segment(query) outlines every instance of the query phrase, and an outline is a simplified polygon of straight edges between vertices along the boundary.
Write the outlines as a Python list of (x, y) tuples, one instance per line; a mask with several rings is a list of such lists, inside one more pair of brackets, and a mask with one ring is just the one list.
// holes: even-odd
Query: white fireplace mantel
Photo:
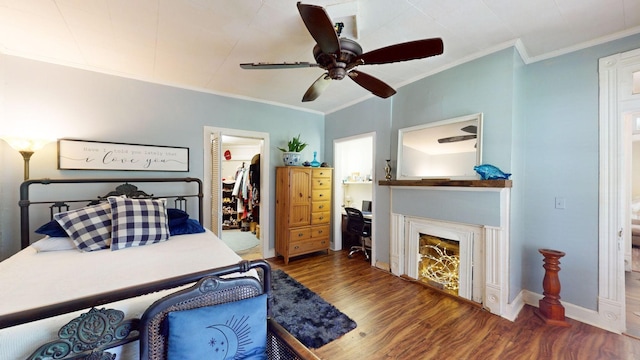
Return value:
[[(509, 303), (509, 280), (510, 187), (492, 187), (448, 186), (444, 187), (432, 186), (403, 186), (399, 184), (389, 184), (391, 191), (391, 219), (390, 262), (391, 272), (397, 276), (408, 275), (406, 267), (407, 224), (410, 219), (423, 218), (428, 221), (444, 221), (477, 226), (481, 229), (483, 249), (484, 283), (480, 286), (483, 307), (495, 314), (513, 321), (522, 306), (517, 306)], [(474, 201), (478, 195), (489, 195), (496, 200), (483, 202), (476, 209)], [(407, 191), (410, 191), (412, 201), (417, 202), (410, 210), (400, 210), (404, 207), (400, 202), (407, 202)], [(454, 199), (445, 207), (441, 199), (449, 195), (441, 192), (445, 190), (456, 194)], [(497, 214), (486, 221), (484, 216), (473, 216), (474, 211), (481, 212), (492, 212)], [(438, 212), (443, 212), (443, 216), (459, 216), (453, 221), (449, 218), (438, 218)], [(425, 217), (418, 214), (420, 208), (425, 210)], [(488, 192), (493, 194), (476, 194), (479, 192)], [(439, 201), (430, 201), (433, 197)]]

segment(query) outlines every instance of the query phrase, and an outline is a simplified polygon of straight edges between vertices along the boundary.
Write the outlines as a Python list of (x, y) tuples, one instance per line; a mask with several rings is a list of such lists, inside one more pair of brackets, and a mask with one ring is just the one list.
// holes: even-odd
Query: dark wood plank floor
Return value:
[(357, 328), (338, 339), (313, 351), (323, 359), (556, 359), (640, 359), (640, 340), (616, 334), (569, 319), (570, 328), (547, 326), (533, 314), (533, 307), (525, 306), (516, 321), (512, 322), (492, 314), (475, 305), (441, 294), (436, 291), (370, 266), (361, 256), (348, 259), (345, 251), (295, 258), (285, 267), (282, 258), (268, 259), (274, 269), (281, 269), (318, 294), (357, 322)]

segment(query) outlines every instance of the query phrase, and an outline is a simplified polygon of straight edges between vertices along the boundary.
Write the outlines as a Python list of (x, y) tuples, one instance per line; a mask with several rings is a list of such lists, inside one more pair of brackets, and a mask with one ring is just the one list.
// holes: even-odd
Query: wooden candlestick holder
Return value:
[(546, 324), (567, 327), (572, 326), (565, 320), (565, 310), (560, 301), (560, 291), (561, 287), (558, 274), (560, 270), (559, 263), (559, 259), (566, 254), (560, 251), (548, 249), (540, 249), (538, 250), (544, 257), (544, 265), (545, 273), (543, 281), (543, 299), (539, 300), (539, 308), (534, 311), (536, 315), (542, 319)]

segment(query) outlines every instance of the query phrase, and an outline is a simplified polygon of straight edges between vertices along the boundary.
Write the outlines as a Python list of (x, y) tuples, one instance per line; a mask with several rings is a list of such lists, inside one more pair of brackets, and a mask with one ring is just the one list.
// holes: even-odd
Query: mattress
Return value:
[[(73, 250), (38, 252), (33, 245), (0, 263), (0, 315), (56, 303), (94, 294), (123, 288), (180, 275), (238, 263), (242, 259), (208, 229), (205, 233), (173, 236), (165, 242), (113, 251), (107, 250), (88, 252)], [(58, 329), (83, 311), (72, 313), (0, 330), (0, 359), (13, 359), (26, 358), (41, 344), (56, 339)], [(103, 307), (117, 309), (125, 312), (125, 318), (140, 317), (146, 308), (157, 298), (176, 291), (172, 289), (110, 304)], [(117, 351), (118, 359), (137, 359), (137, 341)]]

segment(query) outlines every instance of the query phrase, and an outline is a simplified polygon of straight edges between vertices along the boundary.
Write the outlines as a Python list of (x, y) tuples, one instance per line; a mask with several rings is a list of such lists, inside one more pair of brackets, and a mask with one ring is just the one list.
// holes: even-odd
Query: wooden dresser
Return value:
[(276, 252), (284, 257), (284, 262), (288, 265), (289, 257), (315, 252), (329, 250), (330, 242), (331, 198), (332, 168), (317, 168), (285, 166), (276, 168), (276, 223), (275, 236)]

